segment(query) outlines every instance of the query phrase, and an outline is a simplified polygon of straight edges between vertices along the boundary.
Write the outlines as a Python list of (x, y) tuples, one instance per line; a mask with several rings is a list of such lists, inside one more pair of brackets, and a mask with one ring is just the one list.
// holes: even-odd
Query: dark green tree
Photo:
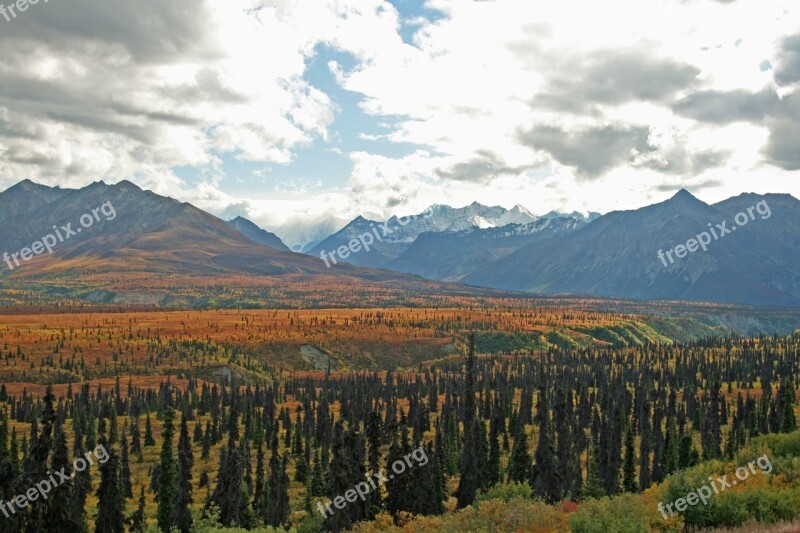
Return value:
[(636, 475), (636, 465), (635, 442), (633, 433), (633, 429), (629, 426), (625, 436), (625, 453), (623, 471), (623, 490), (626, 492), (630, 492), (634, 493), (638, 491), (638, 487)]
[[(164, 414), (162, 437), (162, 445), (159, 466), (157, 501), (158, 506), (157, 517), (158, 527), (165, 533), (169, 533), (173, 524), (173, 513), (176, 501), (177, 485), (177, 467), (173, 447), (173, 438), (174, 432), (173, 425), (174, 411), (169, 407)], [(147, 421), (149, 426), (149, 415)]]
[(123, 507), (124, 503), (120, 489), (118, 476), (119, 460), (116, 450), (101, 437), (99, 443), (107, 449), (108, 460), (100, 466), (100, 484), (97, 491), (98, 501), (98, 512), (95, 523), (95, 533), (124, 533)]
[(187, 422), (185, 414), (182, 416), (178, 447), (177, 482), (177, 493), (174, 505), (172, 523), (182, 533), (188, 533), (191, 531), (192, 521), (191, 506), (192, 502), (192, 468), (194, 464), (192, 446), (189, 434)]
[(479, 477), (480, 473), (479, 464), (480, 444), (476, 441), (477, 427), (475, 390), (475, 359), (474, 332), (468, 338), (468, 352), (464, 394), (464, 407), (463, 442), (459, 484), (456, 491), (457, 501), (457, 508), (461, 509), (470, 505), (474, 502), (480, 483)]
[(550, 417), (549, 403), (544, 378), (542, 379), (537, 406), (536, 420), (539, 426), (538, 443), (534, 456), (534, 464), (531, 470), (531, 483), (534, 495), (549, 503), (555, 503), (561, 499), (561, 489), (562, 483), (556, 459), (555, 446), (553, 439), (553, 432)]

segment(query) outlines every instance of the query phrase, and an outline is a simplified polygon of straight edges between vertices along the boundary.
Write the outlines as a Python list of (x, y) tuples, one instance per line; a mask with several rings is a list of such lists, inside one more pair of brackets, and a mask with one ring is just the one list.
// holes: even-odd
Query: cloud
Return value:
[(520, 134), (521, 141), (533, 149), (546, 151), (558, 162), (576, 169), (580, 175), (589, 178), (599, 177), (616, 166), (633, 161), (638, 154), (649, 152), (655, 149), (648, 143), (649, 129), (643, 126), (617, 125), (609, 125), (575, 131), (567, 131), (559, 127), (551, 126), (538, 126)]
[(699, 121), (720, 124), (727, 124), (740, 121), (757, 122), (763, 121), (766, 117), (776, 112), (780, 106), (780, 100), (774, 91), (766, 89), (757, 93), (742, 90), (726, 91), (704, 91), (693, 94), (676, 103), (673, 107), (676, 113), (687, 116)]
[(689, 116), (697, 120), (717, 124), (729, 124), (735, 122), (748, 122), (768, 128), (769, 136), (762, 150), (766, 162), (785, 170), (791, 171), (800, 170), (800, 152), (797, 148), (800, 144), (800, 93), (789, 93), (782, 98), (773, 90), (765, 89), (756, 93), (739, 90), (726, 92), (713, 91), (696, 94), (678, 103), (675, 107), (676, 112)]
[(800, 125), (797, 121), (786, 118), (775, 118), (770, 125), (770, 134), (769, 141), (764, 149), (764, 153), (770, 163), (785, 170), (793, 171), (800, 170), (800, 150), (797, 149), (800, 144)]
[[(82, 173), (87, 181), (103, 178), (112, 181), (170, 174), (175, 166), (209, 167), (218, 164), (218, 154), (232, 153), (240, 160), (291, 163), (295, 151), (318, 138), (326, 138), (336, 110), (329, 96), (303, 80), (307, 48), (319, 38), (311, 30), (300, 32), (293, 12), (245, 0), (231, 0), (225, 3), (197, 0), (189, 13), (181, 3), (143, 0), (134, 4), (120, 0), (79, 0), (37, 4), (6, 24), (0, 37), (0, 86), (0, 132), (25, 131), (29, 135), (0, 137), (5, 181), (31, 177), (46, 181)], [(281, 50), (264, 62), (265, 50)]]
[(601, 50), (571, 58), (565, 63), (569, 66), (548, 80), (547, 88), (530, 102), (532, 107), (546, 106), (558, 110), (579, 113), (591, 111), (594, 105), (617, 105), (632, 101), (642, 101), (661, 102), (669, 99), (679, 92), (697, 85), (700, 71), (697, 67), (673, 60), (654, 57), (645, 51), (634, 50)]
[(780, 49), (778, 55), (778, 64), (774, 74), (776, 82), (781, 85), (789, 85), (793, 83), (800, 82), (800, 34), (784, 38), (781, 42)]
[(518, 175), (532, 168), (535, 165), (527, 165), (516, 167), (509, 166), (495, 154), (488, 150), (478, 150), (474, 158), (464, 161), (460, 161), (448, 168), (437, 168), (436, 173), (440, 178), (457, 181), (481, 183), (485, 184), (502, 175)]

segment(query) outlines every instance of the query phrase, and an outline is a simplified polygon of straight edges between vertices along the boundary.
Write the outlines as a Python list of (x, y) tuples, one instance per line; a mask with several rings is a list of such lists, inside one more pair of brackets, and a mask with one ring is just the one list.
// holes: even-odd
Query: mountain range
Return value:
[[(309, 255), (293, 252), (274, 234), (241, 217), (226, 222), (189, 204), (143, 190), (126, 180), (113, 185), (97, 182), (78, 190), (49, 187), (25, 180), (0, 193), (0, 253), (20, 252), (67, 222), (82, 231), (55, 246), (52, 254), (35, 255), (15, 269), (0, 263), (0, 284), (7, 286), (26, 280), (103, 276), (105, 280), (144, 275), (206, 277), (204, 281), (242, 275), (253, 280), (281, 279), (287, 288), (300, 277), (307, 283), (333, 283), (342, 288), (358, 283), (379, 283), (426, 293), (442, 290), (475, 291), (495, 290), (537, 294), (572, 294), (647, 300), (654, 299), (702, 301), (800, 307), (800, 201), (786, 194), (743, 194), (710, 206), (683, 189), (669, 200), (635, 210), (605, 214), (553, 213), (538, 217), (519, 206), (511, 209), (474, 203), (461, 209), (437, 204), (415, 216), (378, 221), (358, 217), (311, 248)], [(367, 233), (377, 236), (369, 251), (361, 249), (328, 268), (319, 255), (337, 251)], [(690, 253), (680, 248), (721, 223), (732, 230)], [(114, 218), (97, 216), (91, 227), (80, 228), (80, 217), (105, 204), (113, 205)]]
[[(345, 263), (329, 269), (317, 258), (292, 252), (274, 235), (241, 218), (226, 222), (194, 206), (141, 189), (131, 182), (123, 181), (112, 185), (96, 182), (81, 189), (63, 189), (38, 184), (25, 180), (0, 193), (0, 252), (12, 256), (48, 235), (60, 234), (64, 240), (52, 247), (54, 253), (41, 253), (19, 264), (0, 262), (0, 278), (15, 282), (56, 278), (60, 280), (78, 278), (82, 281), (99, 276), (105, 279), (136, 278), (141, 275), (156, 276), (165, 279), (193, 276), (199, 280), (217, 277), (243, 276), (258, 277), (304, 276), (319, 279), (339, 279), (342, 283), (381, 282), (415, 283), (416, 278), (384, 271), (366, 270)], [(88, 227), (82, 227), (80, 220), (85, 214), (91, 219), (93, 209), (98, 215)], [(96, 211), (102, 204), (109, 214), (113, 211), (113, 218)], [(66, 239), (67, 231), (57, 229), (69, 224), (73, 235)]]
[[(800, 304), (800, 201), (787, 194), (744, 194), (710, 206), (682, 189), (670, 200), (636, 210), (609, 213), (559, 238), (527, 245), (494, 263), (470, 274), (461, 280), (466, 284), (543, 294), (579, 293), (637, 299), (664, 299), (796, 306)], [(661, 259), (658, 254), (673, 250), (712, 228), (717, 234), (705, 248)], [(747, 223), (736, 227), (735, 217), (744, 212)], [(764, 216), (755, 210), (757, 204), (761, 204)], [(724, 235), (718, 224), (726, 228)]]

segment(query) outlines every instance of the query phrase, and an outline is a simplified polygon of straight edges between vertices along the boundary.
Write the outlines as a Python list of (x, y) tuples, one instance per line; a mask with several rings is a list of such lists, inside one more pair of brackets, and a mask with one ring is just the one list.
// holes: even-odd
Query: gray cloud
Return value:
[(764, 154), (770, 163), (785, 170), (793, 171), (800, 170), (800, 124), (796, 121), (786, 118), (777, 118), (770, 122), (770, 135), (769, 140), (764, 149)]
[(519, 174), (534, 167), (530, 165), (516, 167), (508, 165), (497, 156), (497, 154), (487, 150), (478, 150), (474, 158), (458, 163), (447, 169), (437, 169), (436, 173), (440, 178), (457, 181), (480, 183), (489, 183), (495, 178), (501, 175), (512, 175)]
[(611, 125), (572, 132), (554, 126), (538, 126), (526, 132), (522, 132), (519, 137), (520, 141), (533, 149), (545, 151), (562, 164), (575, 168), (580, 175), (590, 178), (598, 177), (615, 167), (632, 161), (637, 154), (651, 152), (655, 149), (648, 142), (649, 128), (642, 126)]
[(20, 13), (8, 23), (3, 19), (4, 28), (0, 36), (0, 46), (7, 42), (21, 39), (62, 50), (67, 49), (89, 51), (100, 42), (110, 47), (105, 50), (109, 54), (120, 53), (115, 47), (120, 47), (137, 62), (156, 63), (188, 55), (214, 57), (215, 44), (209, 38), (208, 26), (213, 19), (206, 0), (198, 0), (191, 2), (166, 2), (159, 0), (138, 0), (134, 2), (123, 0), (69, 0), (32, 5), (24, 13)]
[(780, 98), (773, 90), (765, 89), (756, 93), (739, 90), (726, 92), (716, 91), (708, 91), (695, 94), (677, 103), (673, 108), (675, 112), (703, 122), (715, 124), (727, 124), (737, 122), (747, 122), (767, 127), (771, 133), (763, 152), (767, 162), (785, 170), (796, 170), (800, 169), (800, 96), (796, 93)]
[(800, 34), (782, 39), (780, 50), (778, 54), (778, 65), (775, 70), (774, 77), (777, 83), (783, 85), (788, 85), (800, 81)]
[(667, 174), (679, 176), (692, 176), (701, 174), (707, 170), (724, 165), (731, 153), (727, 150), (712, 150), (696, 152), (691, 152), (682, 144), (652, 155), (643, 162), (643, 166)]
[(759, 122), (771, 114), (775, 113), (780, 106), (780, 100), (774, 91), (766, 90), (756, 93), (740, 90), (727, 92), (717, 91), (706, 91), (693, 94), (676, 103), (672, 108), (676, 113), (693, 118), (699, 121), (717, 124), (725, 124), (742, 121), (753, 122)]
[(658, 102), (670, 99), (678, 92), (695, 86), (700, 72), (696, 67), (670, 60), (650, 57), (647, 53), (634, 50), (611, 51), (605, 50), (570, 60), (558, 74), (551, 78), (545, 91), (535, 97), (531, 103), (533, 107), (544, 106), (559, 110), (579, 113), (597, 112), (591, 108), (596, 104), (616, 105), (631, 101), (651, 101)]
[(701, 191), (708, 188), (715, 188), (724, 185), (723, 181), (716, 179), (709, 179), (700, 182), (689, 184), (682, 182), (667, 182), (655, 186), (655, 190), (662, 192), (673, 192), (682, 188), (684, 188), (696, 195)]

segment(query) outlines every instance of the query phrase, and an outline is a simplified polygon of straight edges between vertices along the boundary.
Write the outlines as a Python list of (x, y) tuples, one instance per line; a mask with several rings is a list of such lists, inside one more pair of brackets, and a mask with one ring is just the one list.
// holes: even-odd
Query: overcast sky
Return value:
[(0, 15), (0, 189), (26, 178), (48, 184), (75, 187), (101, 179), (113, 183), (127, 178), (143, 187), (190, 202), (221, 216), (244, 215), (265, 226), (324, 218), (416, 213), (433, 203), (461, 206), (475, 201), (511, 207), (518, 203), (539, 214), (553, 209), (606, 211), (640, 206), (665, 199), (683, 186), (709, 203), (743, 192), (787, 192), (800, 196), (800, 4), (786, 0), (608, 0), (604, 1), (288, 0), (53, 0), (33, 5), (8, 22)]

